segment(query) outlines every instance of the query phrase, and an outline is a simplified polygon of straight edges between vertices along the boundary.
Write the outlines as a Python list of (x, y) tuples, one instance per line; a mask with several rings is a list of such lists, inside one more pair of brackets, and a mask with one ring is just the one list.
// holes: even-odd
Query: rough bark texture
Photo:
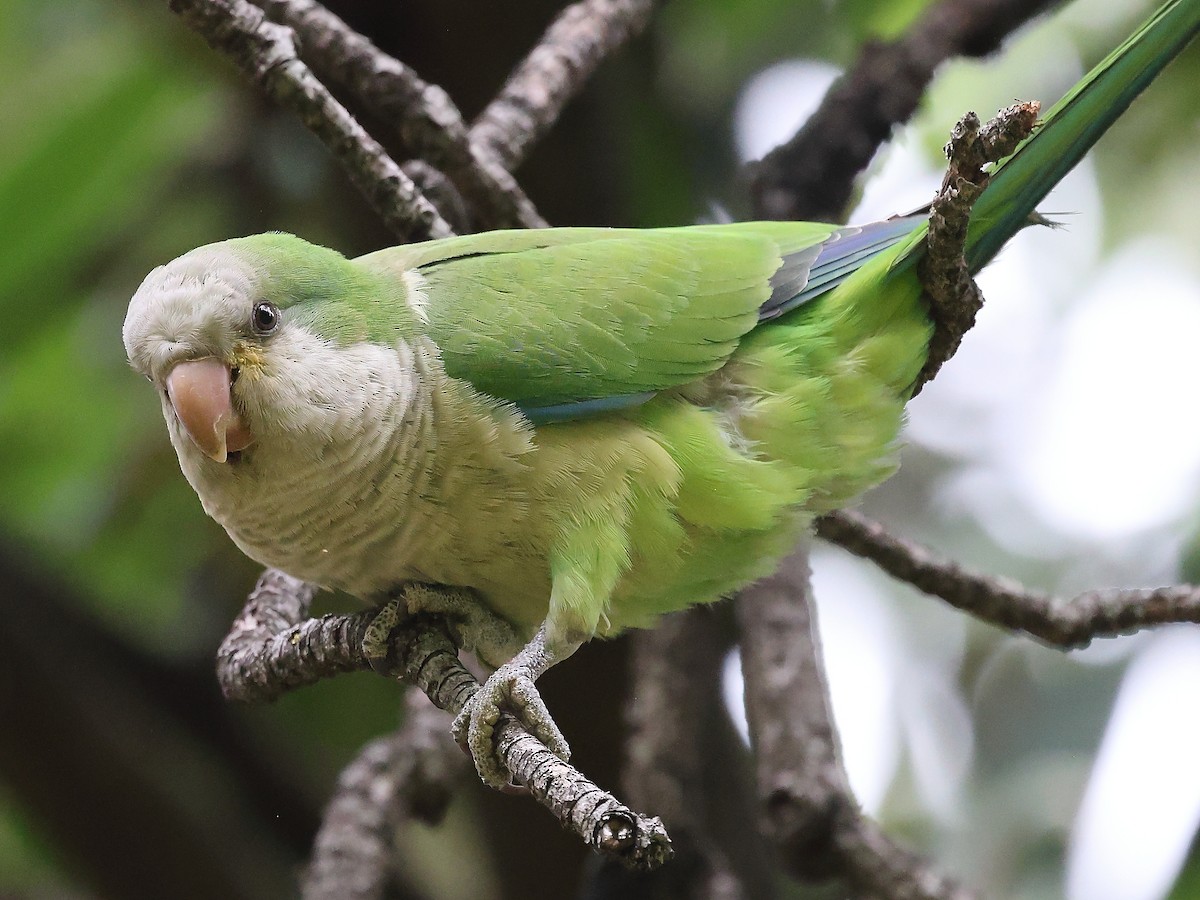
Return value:
[(840, 756), (813, 611), (806, 545), (782, 565), (778, 573), (741, 592), (736, 607), (740, 627), (747, 714), (755, 754), (763, 830), (777, 847), (784, 867), (800, 880), (819, 882), (837, 878), (866, 896), (966, 900), (974, 895), (892, 840), (876, 824), (862, 814), (849, 787)]
[(929, 347), (926, 362), (918, 378), (915, 394), (957, 350), (965, 333), (974, 325), (976, 316), (983, 304), (983, 297), (971, 276), (964, 254), (971, 209), (986, 187), (990, 178), (983, 167), (1009, 156), (1033, 130), (1040, 107), (1036, 101), (1010, 105), (982, 126), (977, 114), (969, 113), (957, 123), (945, 148), (949, 163), (942, 185), (930, 208), (926, 252), (919, 265), (919, 273), (935, 328)]
[(468, 759), (446, 738), (451, 719), (415, 691), (406, 696), (406, 720), (400, 731), (368, 743), (342, 772), (314, 843), (312, 859), (303, 880), (302, 895), (306, 900), (383, 900), (388, 896), (389, 880), (393, 867), (395, 832), (413, 817), (432, 825), (440, 821), (451, 798), (454, 784), (468, 772)]
[(300, 39), (300, 50), (319, 75), (335, 82), (395, 129), (408, 153), (436, 169), (442, 170), (457, 187), (472, 212), (472, 223), (482, 229), (547, 226), (532, 203), (500, 160), (471, 143), (466, 123), (448, 94), (438, 86), (424, 81), (409, 66), (379, 50), (369, 39), (348, 27), (346, 23), (314, 0), (255, 0), (274, 21), (292, 28)]
[(412, 181), (300, 60), (291, 29), (267, 21), (262, 11), (244, 0), (171, 0), (170, 7), (215, 49), (228, 57), (275, 101), (295, 112), (304, 124), (329, 148), (358, 188), (393, 232), (404, 241), (451, 236), (452, 229)]
[[(313, 588), (276, 570), (266, 570), (220, 652), (218, 666), (227, 696), (252, 700), (274, 699), (287, 691), (339, 673), (380, 668), (368, 661), (361, 643), (374, 612), (306, 619)], [(496, 727), (496, 744), (501, 761), (524, 788), (590, 847), (634, 868), (654, 869), (672, 856), (670, 841), (659, 819), (635, 813), (556, 756), (512, 718), (504, 715)], [(464, 667), (444, 622), (433, 617), (411, 618), (392, 632), (392, 651), (383, 668), (424, 692), (437, 707), (456, 716), (480, 685), (473, 674)], [(354, 774), (356, 785), (366, 776)], [(347, 800), (357, 811), (358, 801)]]

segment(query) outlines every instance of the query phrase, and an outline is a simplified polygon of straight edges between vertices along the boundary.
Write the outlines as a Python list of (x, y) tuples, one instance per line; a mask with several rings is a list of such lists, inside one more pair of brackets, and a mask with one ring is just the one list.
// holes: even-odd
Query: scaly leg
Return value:
[(509, 775), (497, 754), (494, 743), (494, 729), (503, 711), (509, 712), (553, 752), (565, 761), (569, 759), (570, 749), (534, 684), (537, 678), (555, 664), (571, 655), (581, 644), (564, 641), (554, 642), (547, 637), (547, 629), (544, 623), (529, 643), (514, 657), (495, 671), (473, 696), (455, 720), (453, 727), (456, 739), (469, 748), (481, 779), (492, 787), (503, 788), (510, 783)]
[(364, 633), (363, 651), (373, 669), (387, 675), (391, 632), (411, 615), (423, 612), (443, 615), (455, 630), (459, 645), (493, 667), (505, 659), (468, 702), (453, 724), (455, 740), (468, 748), (483, 782), (501, 789), (509, 784), (509, 777), (494, 748), (494, 729), (503, 710), (512, 714), (556, 755), (567, 761), (571, 751), (533, 682), (554, 664), (570, 656), (582, 642), (548, 638), (545, 623), (524, 647), (513, 626), (493, 613), (469, 590), (409, 583), (383, 605)]

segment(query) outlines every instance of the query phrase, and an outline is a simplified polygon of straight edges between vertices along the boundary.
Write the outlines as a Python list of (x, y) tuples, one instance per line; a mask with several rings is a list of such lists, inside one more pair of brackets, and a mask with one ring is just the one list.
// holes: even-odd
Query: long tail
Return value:
[(972, 273), (980, 271), (1015, 233), (1029, 224), (1037, 205), (1076, 164), (1146, 86), (1200, 32), (1200, 0), (1169, 0), (1121, 45), (1091, 71), (1046, 114), (1037, 130), (997, 167), (994, 176), (974, 208), (968, 232), (965, 255)]

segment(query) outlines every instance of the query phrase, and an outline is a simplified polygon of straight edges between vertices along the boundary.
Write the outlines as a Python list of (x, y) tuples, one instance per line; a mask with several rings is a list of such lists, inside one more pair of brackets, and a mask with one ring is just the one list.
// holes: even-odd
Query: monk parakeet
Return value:
[[(588, 639), (651, 624), (663, 613), (715, 600), (770, 572), (817, 515), (843, 506), (894, 470), (896, 437), (932, 333), (915, 266), (924, 249), (925, 217), (916, 214), (858, 227), (802, 222), (762, 222), (640, 230), (570, 228), (484, 233), (386, 249), (353, 260), (285, 233), (256, 235), (200, 247), (151, 272), (132, 298), (122, 334), (130, 362), (155, 385), (182, 470), (208, 511), (248, 556), (302, 579), (381, 603), (409, 584), (444, 587), (404, 593), (410, 609), (445, 613), (457, 622), (463, 640), (496, 669), (465, 713), (469, 744), (486, 781), (505, 782), (490, 739), (500, 707), (512, 709), (560, 754), (567, 748), (537, 696), (533, 680)], [(1040, 128), (1000, 167), (976, 207), (965, 251), (970, 269), (978, 272), (1033, 215), (1034, 207), (1200, 26), (1200, 0), (1168, 2), (1046, 116)]]

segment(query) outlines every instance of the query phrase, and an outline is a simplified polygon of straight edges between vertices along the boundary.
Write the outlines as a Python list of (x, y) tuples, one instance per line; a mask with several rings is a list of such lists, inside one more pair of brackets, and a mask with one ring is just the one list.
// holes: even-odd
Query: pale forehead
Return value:
[(131, 299), (123, 330), (124, 343), (131, 358), (152, 349), (144, 344), (157, 341), (176, 342), (228, 322), (244, 319), (246, 303), (256, 294), (259, 279), (244, 260), (224, 247), (208, 246), (196, 249), (152, 271), (145, 279)]
[(226, 248), (218, 246), (207, 246), (193, 250), (158, 268), (149, 274), (137, 292), (138, 296), (145, 295), (147, 300), (153, 300), (155, 294), (172, 294), (179, 291), (192, 291), (201, 290), (208, 294), (235, 294), (245, 296), (253, 289), (253, 274), (244, 260)]

